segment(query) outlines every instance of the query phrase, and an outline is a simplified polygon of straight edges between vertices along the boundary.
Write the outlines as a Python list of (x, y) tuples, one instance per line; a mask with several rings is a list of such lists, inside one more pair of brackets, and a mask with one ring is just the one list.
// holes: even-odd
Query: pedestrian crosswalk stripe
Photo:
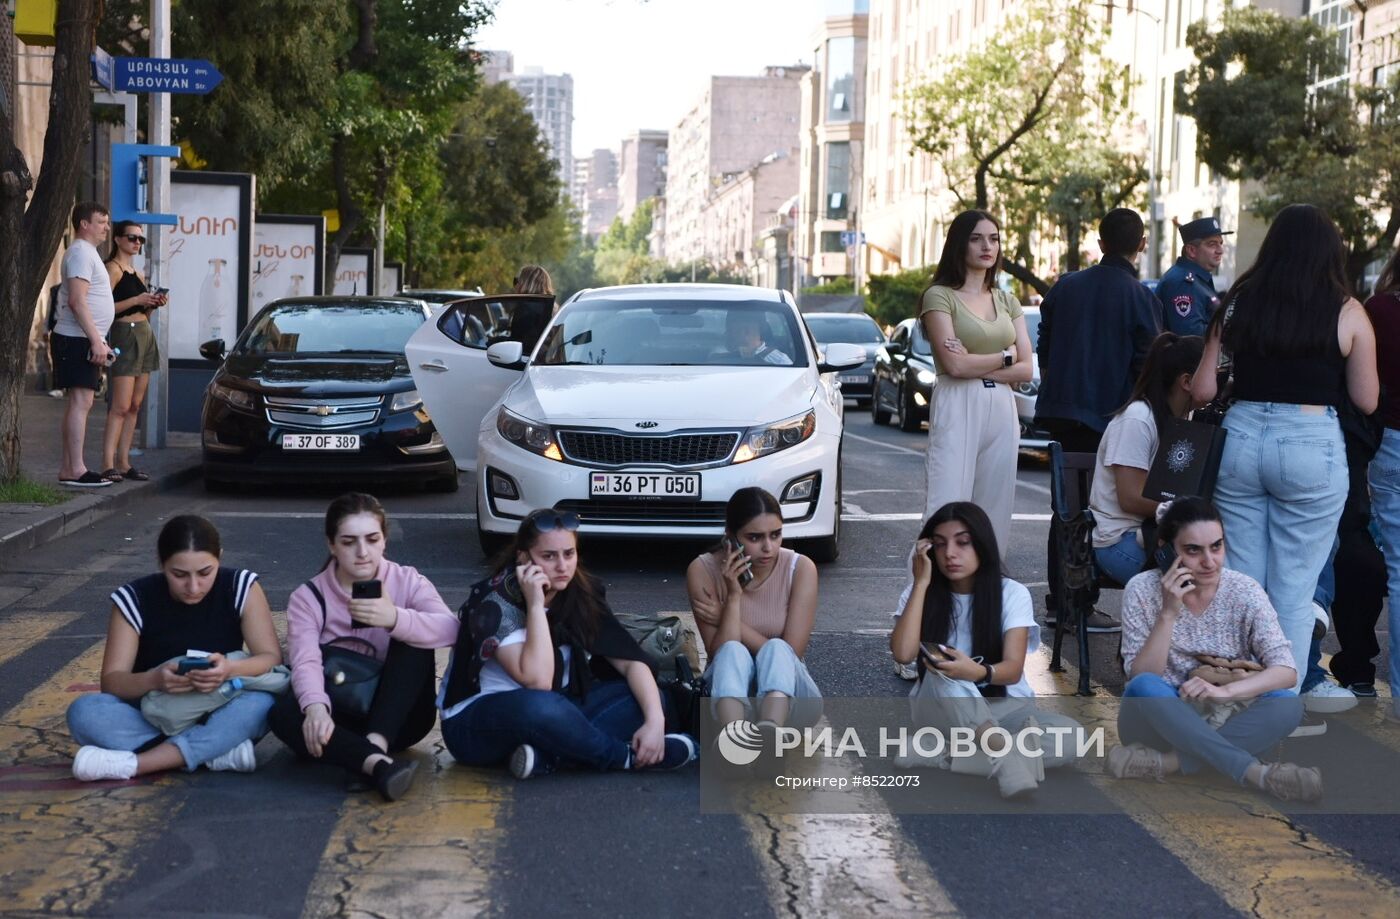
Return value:
[(79, 617), (81, 613), (73, 611), (35, 613), (14, 613), (4, 617), (0, 625), (0, 666), (24, 653)]
[(79, 686), (89, 686), (98, 680), (104, 643), (100, 640), (25, 696), (0, 722), (0, 750), (5, 768), (0, 776), (0, 826), (4, 827), (5, 844), (0, 847), (0, 891), (7, 911), (90, 915), (103, 911), (106, 890), (130, 875), (139, 847), (173, 816), (158, 781), (79, 783), (69, 773), (74, 748), (65, 726), (65, 713)]

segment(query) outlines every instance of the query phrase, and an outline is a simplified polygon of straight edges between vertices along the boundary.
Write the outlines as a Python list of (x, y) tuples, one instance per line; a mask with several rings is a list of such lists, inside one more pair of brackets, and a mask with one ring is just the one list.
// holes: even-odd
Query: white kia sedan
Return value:
[(736, 489), (757, 484), (773, 493), (783, 506), (784, 534), (820, 562), (838, 554), (841, 493), (842, 395), (835, 375), (865, 362), (864, 348), (839, 342), (819, 350), (786, 291), (732, 285), (678, 284), (626, 286), (583, 291), (552, 316), (552, 300), (526, 295), (484, 297), (453, 303), (411, 338), (406, 349), (417, 388), (459, 467), (475, 471), (477, 525), (484, 550), (499, 547), (531, 510), (547, 507), (575, 513), (588, 534), (642, 537), (715, 537), (723, 532), (725, 504)]

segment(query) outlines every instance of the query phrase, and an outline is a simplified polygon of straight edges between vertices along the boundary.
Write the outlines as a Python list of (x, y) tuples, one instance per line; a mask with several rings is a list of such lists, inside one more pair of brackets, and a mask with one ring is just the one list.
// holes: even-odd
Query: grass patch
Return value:
[(34, 504), (46, 506), (58, 505), (68, 500), (72, 496), (54, 487), (21, 478), (12, 482), (0, 482), (0, 503), (25, 504)]

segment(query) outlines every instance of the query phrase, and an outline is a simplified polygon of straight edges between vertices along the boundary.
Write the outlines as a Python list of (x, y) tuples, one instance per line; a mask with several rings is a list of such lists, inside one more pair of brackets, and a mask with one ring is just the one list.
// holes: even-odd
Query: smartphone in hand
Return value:
[(1154, 559), (1161, 573), (1165, 574), (1170, 570), (1177, 560), (1177, 554), (1173, 546), (1168, 543), (1159, 547), (1154, 555)]
[(744, 571), (740, 572), (737, 579), (741, 587), (745, 587), (753, 580), (753, 574), (751, 569), (752, 563), (744, 552), (740, 543), (732, 537), (726, 536), (722, 542), (727, 551), (738, 552), (748, 565)]
[(211, 659), (204, 657), (183, 656), (176, 661), (176, 673), (183, 676), (193, 670), (203, 670), (212, 668), (215, 665)]
[(941, 649), (939, 646), (926, 643), (920, 643), (921, 652), (930, 661), (938, 663), (952, 662), (953, 658)]
[(382, 595), (382, 583), (377, 579), (352, 582), (351, 599), (379, 599)]

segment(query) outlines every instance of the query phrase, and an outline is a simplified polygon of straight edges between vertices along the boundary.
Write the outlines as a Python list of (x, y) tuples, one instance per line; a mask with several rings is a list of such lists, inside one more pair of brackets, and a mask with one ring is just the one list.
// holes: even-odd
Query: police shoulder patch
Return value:
[(1188, 295), (1180, 295), (1173, 298), (1173, 305), (1178, 315), (1184, 318), (1190, 315), (1193, 303), (1192, 298)]

